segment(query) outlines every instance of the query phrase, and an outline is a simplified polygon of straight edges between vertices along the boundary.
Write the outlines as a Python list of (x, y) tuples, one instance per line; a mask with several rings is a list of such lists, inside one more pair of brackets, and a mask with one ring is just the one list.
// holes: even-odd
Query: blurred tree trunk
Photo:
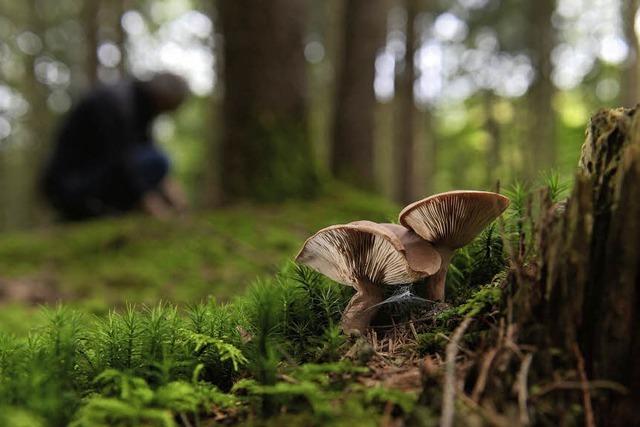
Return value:
[(434, 121), (432, 113), (428, 106), (426, 108), (423, 114), (424, 144), (425, 148), (424, 156), (417, 157), (423, 160), (422, 167), (424, 175), (419, 182), (423, 182), (424, 188), (422, 192), (418, 191), (417, 197), (420, 197), (435, 193), (437, 190), (436, 182), (438, 151), (438, 146), (434, 129)]
[[(195, 203), (207, 208), (219, 206), (222, 200), (221, 175), (218, 165), (222, 164), (220, 159), (221, 121), (221, 101), (223, 94), (223, 86), (219, 83), (225, 81), (224, 75), (223, 38), (220, 27), (217, 3), (206, 0), (201, 0), (199, 5), (213, 23), (213, 39), (212, 54), (216, 59), (213, 63), (213, 70), (216, 82), (212, 92), (209, 96), (205, 109), (207, 118), (206, 135), (203, 135), (207, 142), (202, 163), (202, 173), (200, 181), (205, 186), (205, 191), (195, 194)], [(206, 165), (216, 165), (211, 167)]]
[(639, 0), (625, 0), (623, 4), (624, 29), (625, 37), (629, 46), (629, 54), (627, 62), (623, 72), (623, 79), (621, 91), (621, 101), (622, 105), (628, 108), (634, 107), (639, 102), (640, 88), (639, 90), (640, 68), (640, 64), (638, 55), (640, 54), (640, 45), (635, 30), (635, 17), (639, 4)]
[(129, 0), (110, 0), (114, 2), (113, 9), (114, 7), (114, 19), (115, 43), (121, 54), (121, 59), (118, 65), (118, 69), (121, 76), (126, 76), (127, 72), (126, 61), (127, 63), (127, 52), (126, 47), (127, 35), (121, 23), (122, 17), (129, 7)]
[(98, 83), (98, 70), (99, 62), (97, 54), (97, 51), (99, 40), (98, 32), (99, 28), (98, 16), (100, 9), (101, 0), (90, 0), (83, 3), (83, 24), (86, 37), (85, 44), (86, 42), (86, 76), (91, 87)]
[(339, 56), (343, 33), (341, 26), (343, 19), (344, 8), (347, 4), (340, 0), (313, 0), (311, 3), (312, 7), (311, 20), (309, 31), (312, 42), (320, 44), (324, 50), (321, 60), (317, 59), (309, 65), (310, 95), (310, 129), (315, 158), (319, 167), (326, 173), (330, 171), (330, 157), (333, 144), (333, 126), (335, 109), (336, 87), (336, 65), (341, 63)]
[(532, 61), (537, 72), (528, 94), (529, 114), (527, 136), (524, 141), (526, 145), (523, 152), (525, 158), (524, 167), (526, 176), (530, 179), (534, 179), (541, 169), (554, 167), (555, 161), (555, 152), (554, 129), (555, 116), (552, 104), (554, 88), (551, 78), (552, 67), (551, 60), (551, 52), (554, 46), (555, 33), (550, 20), (555, 9), (555, 0), (540, 0), (535, 2), (530, 2), (528, 38)]
[(218, 2), (224, 38), (225, 89), (223, 103), (223, 132), (221, 148), (222, 189), (227, 199), (251, 198), (259, 200), (279, 200), (289, 197), (313, 195), (317, 188), (317, 176), (313, 163), (307, 125), (307, 97), (306, 64), (303, 51), (306, 22), (306, 3), (298, 0), (273, 0), (262, 2), (237, 0)]
[(486, 176), (487, 181), (486, 186), (487, 189), (493, 189), (498, 177), (497, 171), (500, 165), (500, 159), (501, 143), (500, 126), (493, 113), (493, 105), (495, 101), (495, 97), (491, 91), (485, 91), (482, 95), (484, 104), (485, 116), (485, 121), (484, 126), (488, 136), (488, 144), (486, 154), (486, 163), (487, 167)]
[[(28, 131), (28, 138), (25, 146), (16, 151), (18, 155), (17, 162), (20, 166), (15, 170), (15, 174), (17, 185), (22, 188), (16, 192), (17, 199), (14, 211), (17, 226), (28, 226), (34, 224), (37, 220), (42, 218), (42, 211), (39, 205), (40, 200), (39, 185), (40, 171), (48, 150), (49, 136), (52, 129), (52, 115), (47, 105), (49, 90), (45, 83), (39, 81), (36, 69), (37, 61), (46, 51), (43, 43), (42, 51), (26, 57), (26, 71), (22, 92), (25, 96), (30, 106), (26, 118), (26, 127)], [(40, 37), (46, 34), (47, 24), (46, 8), (35, 0), (30, 0), (27, 18), (28, 29)]]
[(395, 129), (398, 163), (396, 184), (397, 182), (396, 198), (398, 202), (405, 204), (412, 202), (416, 194), (414, 164), (415, 156), (415, 125), (416, 109), (414, 97), (414, 85), (416, 77), (414, 59), (416, 43), (415, 34), (415, 21), (418, 7), (417, 0), (404, 0), (404, 5), (406, 12), (405, 45), (405, 53), (403, 66), (396, 74), (396, 95), (397, 105), (395, 123)]
[(332, 172), (337, 178), (369, 189), (374, 187), (374, 118), (376, 102), (374, 90), (375, 66), (377, 51), (383, 46), (386, 29), (386, 0), (349, 0), (344, 4), (343, 43), (341, 61), (339, 66), (331, 156)]

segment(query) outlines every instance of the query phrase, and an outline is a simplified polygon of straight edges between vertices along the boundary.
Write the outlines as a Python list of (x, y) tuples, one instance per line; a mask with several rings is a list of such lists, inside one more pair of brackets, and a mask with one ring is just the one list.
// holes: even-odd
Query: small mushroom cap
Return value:
[(509, 198), (493, 192), (473, 191), (452, 191), (434, 195), (411, 204), (404, 208), (399, 215), (399, 222), (412, 230), (421, 237), (435, 245), (456, 249), (464, 246), (471, 242), (483, 229), (499, 216), (509, 206)]
[(410, 283), (436, 273), (440, 269), (441, 261), (439, 253), (427, 242), (421, 239), (414, 233), (401, 226), (392, 224), (379, 224), (368, 221), (359, 221), (352, 223), (327, 227), (317, 232), (306, 241), (296, 258), (296, 262), (307, 265), (335, 281), (346, 285), (357, 286), (360, 281), (367, 281), (374, 284), (395, 285)]

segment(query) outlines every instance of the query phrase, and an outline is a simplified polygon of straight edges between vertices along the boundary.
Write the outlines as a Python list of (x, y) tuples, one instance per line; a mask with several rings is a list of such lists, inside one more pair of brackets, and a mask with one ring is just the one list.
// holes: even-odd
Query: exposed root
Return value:
[(498, 348), (492, 348), (484, 354), (480, 371), (472, 392), (471, 399), (475, 402), (479, 402), (481, 396), (485, 388), (490, 369), (493, 361), (495, 357), (498, 352)]
[(577, 344), (578, 343), (573, 343), (572, 347), (578, 363), (578, 371), (580, 379), (583, 397), (583, 404), (585, 412), (585, 423), (587, 427), (595, 427), (595, 419), (592, 406), (590, 389), (588, 383), (587, 375), (586, 375), (584, 359)]
[(465, 318), (462, 322), (456, 329), (453, 334), (451, 340), (447, 345), (446, 350), (445, 373), (445, 379), (443, 391), (442, 413), (440, 423), (440, 427), (449, 427), (453, 426), (455, 408), (456, 382), (456, 362), (459, 346), (459, 342), (465, 331), (471, 322), (472, 318)]
[(529, 352), (524, 358), (517, 376), (517, 382), (519, 414), (520, 423), (523, 425), (529, 425), (530, 421), (529, 418), (527, 405), (528, 397), (528, 392), (527, 379), (533, 355)]

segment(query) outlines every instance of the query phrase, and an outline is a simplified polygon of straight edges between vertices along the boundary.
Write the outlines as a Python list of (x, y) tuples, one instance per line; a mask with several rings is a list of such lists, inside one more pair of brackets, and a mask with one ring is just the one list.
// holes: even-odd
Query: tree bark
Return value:
[(114, 23), (115, 43), (121, 54), (121, 59), (118, 68), (121, 78), (127, 75), (127, 51), (126, 49), (127, 35), (121, 23), (122, 17), (129, 7), (129, 0), (111, 0), (115, 2), (113, 6), (114, 10)]
[(501, 140), (500, 129), (500, 125), (495, 118), (492, 111), (493, 105), (495, 98), (492, 93), (487, 91), (483, 94), (484, 108), (486, 117), (484, 125), (486, 131), (489, 137), (488, 141), (488, 145), (486, 153), (486, 163), (487, 167), (486, 174), (486, 188), (490, 189), (494, 187), (498, 176), (497, 171), (500, 165)]
[(345, 5), (343, 52), (338, 76), (331, 156), (331, 168), (335, 177), (367, 189), (374, 188), (374, 118), (376, 102), (374, 90), (375, 64), (377, 52), (383, 45), (386, 27), (386, 0), (348, 0)]
[(398, 156), (397, 177), (397, 189), (396, 198), (398, 202), (405, 204), (412, 202), (416, 196), (414, 164), (415, 156), (415, 123), (416, 109), (414, 95), (415, 72), (414, 57), (416, 41), (415, 34), (415, 21), (418, 7), (417, 0), (405, 0), (406, 19), (405, 38), (405, 54), (403, 68), (397, 75), (396, 93), (398, 105), (395, 123), (396, 131)]
[(418, 182), (422, 182), (424, 187), (422, 194), (418, 194), (418, 197), (435, 193), (437, 190), (436, 180), (437, 176), (438, 160), (438, 144), (434, 130), (434, 118), (431, 110), (427, 107), (422, 115), (423, 119), (422, 123), (424, 139), (424, 150), (423, 165), (422, 169), (423, 175)]
[(101, 0), (93, 0), (84, 2), (83, 13), (83, 22), (86, 38), (86, 69), (85, 73), (89, 83), (92, 87), (98, 83), (98, 70), (99, 62), (97, 54), (97, 50), (99, 41), (98, 34), (99, 27), (98, 16), (100, 9)]
[(628, 389), (627, 395), (601, 392), (593, 407), (598, 425), (640, 425), (640, 415), (636, 406), (640, 398), (640, 366), (637, 362), (640, 349), (640, 252), (640, 114), (635, 110), (618, 109), (600, 112), (592, 118), (582, 152), (579, 174), (563, 215), (550, 205), (540, 224), (540, 259), (535, 270), (537, 274), (532, 281), (519, 280), (516, 307), (529, 331), (537, 330), (536, 341), (540, 348), (563, 348), (569, 351), (577, 344), (584, 357), (588, 379), (604, 379), (618, 383)]
[(638, 98), (640, 94), (639, 84), (640, 74), (640, 64), (638, 56), (640, 53), (640, 47), (638, 38), (635, 32), (635, 18), (639, 5), (638, 0), (628, 0), (623, 3), (624, 34), (630, 49), (628, 59), (624, 69), (623, 74), (621, 93), (621, 102), (623, 106), (629, 108), (633, 107), (639, 102)]
[(307, 124), (307, 97), (306, 64), (303, 53), (306, 18), (306, 2), (294, 0), (273, 0), (266, 2), (253, 2), (246, 0), (220, 1), (219, 8), (224, 37), (225, 88), (223, 102), (223, 132), (221, 148), (222, 172), (221, 184), (226, 200), (248, 198), (266, 201), (281, 200), (285, 198), (312, 195), (316, 190), (317, 178), (312, 159)]

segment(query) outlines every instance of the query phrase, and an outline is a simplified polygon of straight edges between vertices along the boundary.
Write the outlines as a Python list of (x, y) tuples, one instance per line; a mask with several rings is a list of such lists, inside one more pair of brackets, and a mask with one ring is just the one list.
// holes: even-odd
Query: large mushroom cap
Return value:
[(353, 223), (328, 227), (317, 232), (306, 241), (296, 258), (297, 262), (310, 266), (317, 271), (342, 284), (354, 286), (363, 279), (374, 284), (395, 285), (409, 283), (433, 274), (440, 268), (441, 258), (438, 252), (427, 242), (421, 239), (412, 232), (399, 225), (389, 224), (382, 225), (367, 221), (358, 221)]
[(452, 191), (434, 195), (409, 205), (402, 210), (399, 216), (400, 223), (411, 229), (420, 236), (435, 245), (456, 249), (464, 246), (471, 242), (483, 229), (499, 216), (509, 206), (509, 198), (496, 193), (479, 191)]

